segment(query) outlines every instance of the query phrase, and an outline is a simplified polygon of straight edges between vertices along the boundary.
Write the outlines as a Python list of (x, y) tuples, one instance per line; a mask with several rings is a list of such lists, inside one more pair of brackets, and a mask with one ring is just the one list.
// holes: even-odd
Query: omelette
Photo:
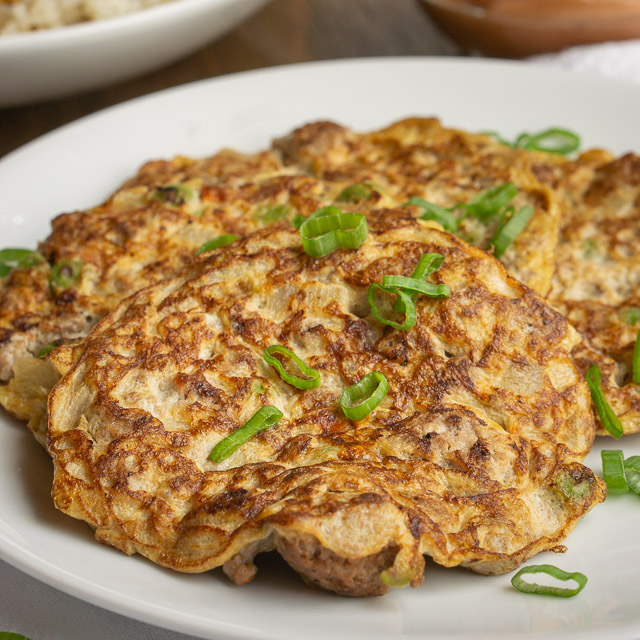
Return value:
[[(494, 257), (406, 211), (371, 205), (367, 211), (368, 235), (356, 246), (344, 246), (317, 257), (309, 256), (303, 233), (284, 221), (267, 226), (185, 265), (180, 272), (124, 298), (81, 342), (59, 346), (49, 357), (60, 379), (49, 396), (48, 449), (54, 465), (53, 499), (60, 510), (91, 525), (98, 540), (129, 554), (138, 553), (163, 566), (186, 572), (203, 572), (220, 566), (235, 584), (247, 583), (256, 574), (255, 555), (274, 549), (309, 584), (350, 596), (380, 595), (392, 587), (421, 584), (426, 554), (445, 567), (461, 566), (486, 575), (510, 571), (537, 552), (556, 548), (587, 510), (605, 498), (604, 483), (582, 464), (595, 433), (588, 388), (568, 353), (580, 339), (578, 333), (534, 291), (511, 277)], [(425, 256), (438, 256), (438, 267), (423, 275), (420, 292), (435, 286), (438, 295), (415, 292), (413, 327), (398, 328), (379, 318), (399, 313), (392, 300), (399, 290), (380, 288), (389, 276), (413, 280)], [(264, 358), (266, 348), (283, 347), (298, 358), (297, 378), (318, 381), (299, 388)], [(374, 373), (387, 386), (363, 412), (353, 413), (364, 397), (344, 401), (345, 395)], [(237, 438), (265, 412), (275, 417), (238, 442)]]

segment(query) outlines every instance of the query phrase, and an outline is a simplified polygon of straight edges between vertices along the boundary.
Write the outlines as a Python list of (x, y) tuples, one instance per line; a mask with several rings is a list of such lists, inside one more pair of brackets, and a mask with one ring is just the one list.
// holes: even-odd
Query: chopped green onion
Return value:
[(442, 254), (434, 253), (425, 253), (420, 259), (411, 277), (415, 279), (424, 280), (437, 270), (438, 270), (444, 261), (444, 257)]
[(55, 286), (61, 288), (66, 288), (78, 281), (82, 273), (83, 263), (79, 260), (66, 259), (58, 262), (51, 268), (49, 279), (50, 283)]
[(609, 494), (622, 494), (628, 492), (628, 484), (625, 475), (623, 451), (619, 450), (602, 450), (601, 454), (603, 469), (603, 478), (607, 485), (607, 490)]
[(232, 234), (223, 234), (212, 239), (202, 244), (196, 251), (196, 255), (211, 251), (222, 247), (227, 245), (233, 242), (239, 238), (239, 236)]
[(395, 577), (390, 570), (383, 570), (380, 575), (381, 580), (383, 584), (392, 588), (403, 588), (409, 585), (411, 581), (411, 577), (405, 574)]
[(459, 222), (451, 212), (457, 207), (449, 208), (445, 208), (427, 201), (418, 197), (413, 197), (401, 206), (405, 207), (411, 205), (417, 206), (424, 210), (424, 214), (420, 216), (420, 220), (431, 220), (437, 222), (447, 231), (453, 233), (457, 233)]
[(254, 216), (260, 221), (266, 225), (268, 225), (284, 218), (288, 218), (292, 211), (292, 207), (287, 204), (279, 204), (261, 210)]
[(299, 229), (302, 224), (305, 220), (305, 218), (302, 214), (298, 214), (291, 220), (291, 224), (295, 227), (293, 228)]
[(490, 244), (494, 249), (494, 254), (497, 258), (501, 257), (506, 250), (514, 240), (524, 229), (535, 212), (532, 206), (524, 205), (517, 213), (513, 214), (507, 222), (500, 226), (497, 232), (490, 240)]
[(563, 155), (567, 155), (575, 151), (579, 148), (581, 142), (579, 136), (569, 130), (557, 128), (550, 128), (535, 134), (524, 132), (518, 135), (515, 141), (511, 143), (503, 138), (493, 131), (485, 131), (484, 134), (490, 136), (498, 142), (504, 145), (522, 149), (544, 151)]
[(0, 631), (0, 640), (31, 640), (23, 635), (14, 632)]
[(579, 481), (569, 473), (561, 473), (554, 479), (553, 484), (568, 498), (573, 501), (584, 502), (585, 498), (591, 494), (592, 484), (589, 479), (583, 479)]
[(176, 206), (183, 204), (188, 200), (192, 199), (194, 194), (191, 189), (182, 184), (174, 184), (176, 185), (162, 186), (156, 188), (151, 197), (152, 199)]
[(44, 262), (43, 256), (37, 252), (32, 250), (16, 248), (8, 248), (0, 250), (0, 277), (4, 277), (10, 273), (13, 269), (21, 269), (36, 265)]
[(629, 487), (635, 493), (640, 495), (640, 456), (632, 456), (624, 461), (624, 467), (626, 479)]
[(640, 308), (634, 307), (629, 307), (619, 311), (619, 316), (624, 323), (632, 325), (640, 324)]
[(620, 438), (623, 434), (623, 428), (620, 421), (609, 405), (604, 395), (601, 384), (601, 372), (598, 366), (594, 364), (589, 367), (585, 377), (591, 393), (591, 398), (601, 422), (606, 431), (615, 438)]
[(55, 342), (50, 342), (45, 345), (37, 352), (36, 357), (41, 358), (43, 357), (52, 351), (58, 346)]
[(355, 202), (359, 200), (370, 199), (375, 191), (380, 190), (373, 183), (366, 181), (353, 184), (344, 188), (336, 198), (337, 201), (344, 202)]
[(512, 146), (510, 142), (500, 136), (498, 132), (490, 130), (485, 131), (481, 131), (480, 133), (489, 137), (493, 139), (497, 142), (506, 146)]
[(327, 255), (340, 247), (350, 249), (356, 249), (364, 243), (368, 234), (368, 225), (364, 215), (353, 213), (335, 213), (336, 207), (326, 207), (315, 212), (301, 224), (300, 229), (303, 248), (308, 255), (315, 258)]
[(253, 386), (253, 392), (260, 395), (265, 393), (265, 389), (264, 385), (260, 382), (256, 382)]
[[(578, 572), (570, 573), (564, 571), (552, 565), (542, 564), (540, 565), (530, 565), (521, 569), (511, 580), (512, 585), (521, 592), (562, 597), (571, 597), (576, 595), (583, 589), (587, 582), (587, 577), (583, 574)], [(574, 588), (565, 588), (542, 585), (525, 581), (521, 576), (534, 573), (544, 573), (552, 577), (562, 581), (574, 580), (578, 586)]]
[(513, 199), (517, 194), (517, 188), (513, 183), (509, 182), (504, 184), (491, 187), (483, 191), (476, 196), (468, 203), (461, 203), (457, 206), (464, 208), (468, 214), (473, 216), (484, 222), (495, 215)]
[[(367, 293), (367, 300), (374, 316), (378, 322), (399, 330), (409, 330), (415, 325), (417, 318), (415, 303), (410, 293), (393, 287), (385, 287), (377, 283), (370, 283)], [(397, 298), (395, 308), (397, 312), (405, 316), (404, 322), (398, 323), (394, 321), (383, 317), (378, 309), (375, 299), (375, 292), (379, 290), (386, 293), (397, 294)]]
[(637, 384), (640, 383), (640, 331), (638, 331), (634, 348), (632, 364), (632, 381)]
[(420, 280), (412, 277), (389, 275), (383, 276), (383, 287), (399, 289), (413, 293), (417, 295), (421, 293), (430, 297), (437, 298), (444, 298), (450, 296), (450, 289), (448, 285), (444, 284), (437, 285)]
[(273, 426), (283, 417), (282, 412), (272, 405), (262, 407), (242, 426), (237, 429), (217, 443), (210, 453), (209, 458), (215, 462), (221, 462), (230, 456), (241, 446), (256, 434)]
[(352, 420), (361, 420), (370, 414), (382, 401), (388, 393), (389, 387), (386, 377), (380, 372), (375, 371), (365, 375), (359, 382), (344, 389), (340, 400), (340, 404), (346, 417)]
[[(272, 345), (264, 349), (263, 356), (266, 362), (275, 368), (283, 380), (289, 384), (299, 389), (312, 389), (317, 387), (321, 384), (320, 373), (315, 369), (308, 366), (294, 353), (286, 347), (279, 345)], [(271, 355), (275, 353), (284, 355), (293, 361), (303, 375), (304, 378), (287, 373), (282, 364), (277, 358)]]
[(567, 155), (577, 150), (580, 146), (580, 138), (574, 133), (564, 129), (555, 128), (551, 128), (536, 134), (531, 135), (523, 134), (527, 137), (523, 139), (521, 144), (515, 145), (530, 150), (536, 150)]

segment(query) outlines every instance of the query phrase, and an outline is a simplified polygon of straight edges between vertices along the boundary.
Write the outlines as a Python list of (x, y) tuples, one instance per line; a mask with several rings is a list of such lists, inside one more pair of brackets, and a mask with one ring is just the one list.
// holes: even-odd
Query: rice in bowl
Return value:
[(53, 28), (86, 21), (100, 20), (130, 13), (164, 3), (170, 0), (0, 0), (0, 35), (5, 35)]

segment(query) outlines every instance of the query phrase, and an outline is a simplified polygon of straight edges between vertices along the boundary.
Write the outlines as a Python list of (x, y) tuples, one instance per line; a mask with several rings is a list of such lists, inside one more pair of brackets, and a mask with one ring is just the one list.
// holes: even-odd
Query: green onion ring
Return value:
[(30, 640), (29, 638), (21, 634), (15, 633), (14, 632), (0, 631), (0, 640)]
[[(264, 360), (270, 365), (274, 367), (283, 380), (296, 388), (305, 390), (310, 389), (317, 388), (321, 383), (320, 373), (315, 369), (307, 365), (293, 352), (287, 348), (281, 345), (271, 345), (264, 349), (263, 356)], [(279, 360), (272, 355), (274, 352), (288, 357), (294, 362), (305, 378), (288, 374)]]
[[(367, 300), (374, 316), (378, 322), (399, 330), (409, 330), (415, 325), (417, 318), (415, 303), (411, 296), (408, 292), (391, 287), (385, 287), (377, 283), (370, 283), (367, 293)], [(375, 301), (375, 293), (378, 289), (386, 293), (397, 294), (396, 307), (397, 313), (404, 314), (405, 318), (404, 323), (399, 323), (385, 318), (380, 314)]]
[(0, 250), (0, 277), (4, 277), (10, 273), (13, 269), (21, 269), (40, 264), (44, 262), (44, 257), (36, 251), (18, 248), (7, 248)]
[(640, 495), (640, 456), (636, 455), (628, 458), (624, 461), (624, 467), (626, 479), (629, 487), (635, 493)]
[(628, 307), (620, 310), (618, 314), (621, 320), (627, 324), (635, 325), (640, 323), (640, 308), (636, 307)]
[[(420, 259), (412, 274), (411, 278), (419, 280), (424, 280), (437, 270), (438, 270), (444, 261), (444, 257), (442, 254), (434, 253), (425, 253)], [(401, 313), (402, 311), (401, 299), (397, 298), (394, 308), (397, 312)], [(414, 291), (410, 291), (409, 294), (414, 303), (417, 298), (419, 292)]]
[(591, 398), (601, 422), (606, 431), (615, 438), (620, 438), (623, 434), (623, 428), (620, 421), (609, 405), (604, 395), (601, 384), (601, 372), (598, 365), (592, 364), (589, 368), (585, 377), (591, 393)]
[(298, 229), (298, 230), (305, 220), (305, 218), (302, 214), (298, 214), (292, 218), (291, 223), (294, 228)]
[[(315, 212), (300, 225), (300, 232), (304, 251), (310, 256), (315, 258), (322, 257), (329, 254), (340, 247), (350, 249), (355, 249), (362, 245), (368, 236), (368, 225), (364, 215), (353, 213), (344, 213), (324, 212), (320, 209), (321, 213)], [(337, 209), (334, 207), (326, 207), (325, 209)]]
[(227, 245), (233, 242), (239, 238), (239, 236), (232, 234), (224, 234), (216, 237), (202, 244), (196, 251), (196, 255), (197, 255), (217, 249)]
[(465, 209), (467, 213), (479, 219), (484, 222), (495, 215), (517, 195), (517, 187), (511, 182), (486, 189), (473, 198), (469, 203), (460, 203), (460, 207)]
[(346, 417), (355, 421), (361, 420), (367, 416), (380, 404), (387, 394), (389, 390), (388, 382), (385, 376), (379, 372), (375, 371), (365, 375), (360, 381), (353, 385), (345, 388), (342, 393), (340, 400), (340, 404)]
[(37, 352), (36, 357), (41, 358), (42, 358), (49, 353), (54, 350), (57, 346), (55, 342), (50, 342), (46, 344)]
[(355, 202), (359, 200), (370, 199), (374, 192), (378, 190), (377, 186), (372, 183), (367, 181), (355, 183), (346, 187), (340, 192), (336, 198), (336, 201), (343, 202)]
[(640, 383), (640, 331), (638, 331), (634, 348), (632, 364), (632, 381), (637, 384)]
[(607, 485), (607, 493), (613, 495), (627, 493), (629, 489), (625, 475), (623, 451), (619, 450), (602, 450), (601, 455), (603, 470), (603, 478)]
[(213, 461), (218, 463), (221, 462), (230, 456), (241, 446), (256, 434), (273, 426), (283, 417), (283, 413), (274, 406), (268, 405), (260, 408), (246, 423), (218, 442), (209, 454), (209, 458)]
[(425, 253), (420, 259), (411, 277), (417, 279), (423, 280), (440, 268), (444, 260), (444, 256), (442, 254), (434, 253)]
[(417, 206), (424, 210), (424, 214), (420, 216), (420, 220), (431, 220), (437, 222), (447, 231), (453, 233), (457, 232), (460, 221), (455, 218), (451, 212), (453, 209), (447, 209), (418, 197), (413, 197), (401, 206), (405, 207), (411, 205)]
[(49, 280), (52, 285), (61, 288), (67, 288), (79, 280), (82, 272), (83, 264), (80, 260), (65, 259), (56, 263), (51, 269)]
[[(564, 571), (552, 565), (544, 564), (539, 565), (530, 565), (521, 569), (511, 580), (512, 585), (521, 592), (562, 597), (571, 597), (576, 595), (583, 589), (587, 582), (587, 577), (583, 574), (578, 572), (570, 573)], [(561, 581), (574, 580), (578, 585), (575, 589), (540, 585), (527, 582), (521, 578), (524, 574), (544, 573)]]
[(526, 204), (503, 225), (499, 228), (495, 235), (490, 239), (490, 244), (494, 249), (494, 256), (500, 258), (517, 236), (517, 235), (523, 231), (534, 213), (534, 208)]
[(555, 128), (551, 128), (536, 134), (530, 135), (523, 148), (530, 150), (536, 150), (565, 155), (569, 154), (577, 150), (580, 145), (580, 138), (574, 133), (564, 129)]
[(390, 275), (383, 275), (383, 287), (399, 289), (417, 294), (423, 294), (433, 298), (442, 298), (450, 296), (450, 289), (448, 285), (444, 284), (435, 285), (413, 277)]

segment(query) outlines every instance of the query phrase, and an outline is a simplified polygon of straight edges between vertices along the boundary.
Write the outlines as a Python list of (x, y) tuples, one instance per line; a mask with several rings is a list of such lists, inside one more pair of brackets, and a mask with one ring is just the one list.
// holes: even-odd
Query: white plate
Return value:
[[(550, 638), (640, 638), (637, 573), (640, 561), (640, 496), (613, 496), (582, 520), (568, 538), (566, 555), (542, 554), (532, 562), (548, 562), (589, 576), (587, 588), (572, 600), (523, 595), (510, 587), (510, 576), (484, 577), (461, 570), (446, 570), (429, 562), (422, 588), (397, 590), (382, 598), (348, 599), (308, 589), (286, 566), (270, 558), (253, 583), (241, 588), (231, 585), (218, 570), (200, 575), (183, 575), (156, 567), (140, 557), (131, 558), (95, 542), (88, 527), (55, 511), (48, 496), (51, 477), (49, 460), (17, 421), (0, 417), (0, 557), (49, 584), (98, 605), (144, 621), (206, 638), (256, 640), (354, 640), (397, 640), (437, 638), (475, 639)], [(48, 219), (58, 212), (97, 203), (147, 159), (181, 153), (204, 156), (228, 144), (246, 151), (264, 148), (271, 139), (306, 121), (329, 117), (361, 130), (382, 126), (408, 114), (439, 115), (445, 123), (475, 130), (494, 129), (511, 138), (523, 130), (536, 131), (551, 125), (569, 126), (583, 134), (585, 145), (603, 145), (619, 153), (640, 147), (640, 87), (515, 63), (412, 58), (319, 63), (241, 74), (181, 87), (115, 107), (58, 130), (18, 150), (0, 162), (0, 187), (3, 203), (0, 218), (4, 246), (31, 246), (47, 233)], [(606, 448), (622, 447), (627, 455), (640, 454), (640, 437), (634, 436), (619, 442), (604, 440)], [(600, 474), (599, 444), (587, 461)]]
[(264, 4), (268, 0), (174, 0), (171, 2), (115, 18), (66, 26), (54, 29), (0, 36), (0, 106), (11, 106), (65, 96), (76, 92), (87, 91), (136, 76), (178, 59), (222, 35)]

